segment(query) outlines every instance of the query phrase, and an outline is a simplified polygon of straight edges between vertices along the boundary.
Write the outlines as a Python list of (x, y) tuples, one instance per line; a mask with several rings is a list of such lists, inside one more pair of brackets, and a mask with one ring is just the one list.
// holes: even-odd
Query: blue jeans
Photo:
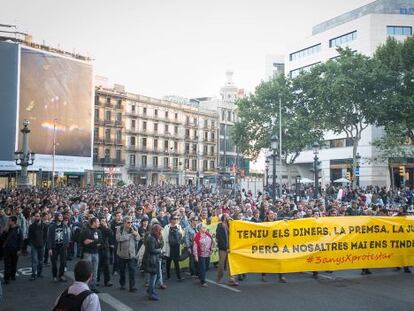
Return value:
[(96, 288), (96, 279), (98, 274), (99, 260), (99, 254), (97, 253), (84, 253), (84, 260), (89, 261), (92, 265), (93, 272), (91, 281), (89, 283), (91, 290), (95, 290)]
[(37, 247), (31, 246), (31, 254), (32, 272), (32, 276), (38, 276), (42, 274), (43, 259), (44, 253), (44, 246), (42, 247)]
[(149, 296), (154, 296), (156, 295), (155, 288), (158, 274), (156, 273), (151, 273), (150, 275), (149, 282), (148, 291)]
[(210, 257), (198, 257), (198, 267), (199, 277), (201, 284), (205, 284), (206, 282), (206, 272), (210, 262)]

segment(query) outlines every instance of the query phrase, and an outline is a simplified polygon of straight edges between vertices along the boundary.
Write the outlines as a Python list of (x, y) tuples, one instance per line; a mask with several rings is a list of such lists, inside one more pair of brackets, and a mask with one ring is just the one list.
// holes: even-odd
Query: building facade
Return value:
[(217, 115), (214, 111), (203, 109), (188, 102), (180, 103), (152, 98), (136, 94), (128, 93), (125, 109), (126, 164), (123, 178), (129, 183), (149, 185), (154, 185), (166, 183), (180, 185), (186, 184), (199, 185), (206, 185), (215, 183), (217, 154), (217, 138), (216, 133)]
[[(348, 47), (355, 51), (371, 57), (379, 45), (384, 43), (389, 35), (401, 41), (413, 34), (414, 20), (414, 0), (379, 0), (324, 22), (314, 27), (310, 38), (303, 40), (295, 47), (291, 48), (285, 59), (286, 73), (294, 79), (301, 71), (305, 71), (322, 62), (335, 58), (338, 54), (336, 47)], [(359, 144), (358, 151), (362, 157), (360, 167), (360, 186), (370, 185), (389, 186), (393, 184), (397, 186), (414, 184), (414, 159), (407, 159), (403, 162), (391, 164), (387, 161), (372, 161), (372, 159), (377, 158), (379, 151), (372, 146), (372, 142), (384, 134), (383, 129), (377, 127), (369, 126), (362, 134), (362, 138)], [(325, 133), (326, 143), (319, 155), (322, 169), (321, 180), (322, 186), (336, 179), (348, 176), (352, 171), (352, 142), (344, 135), (335, 135), (331, 133)], [(296, 161), (297, 168), (302, 177), (312, 177), (311, 169), (313, 160), (313, 151), (303, 151)], [(404, 174), (400, 173), (400, 166), (404, 166)]]
[(125, 164), (124, 135), (124, 118), (123, 113), (126, 101), (126, 94), (123, 86), (116, 85), (112, 88), (106, 88), (101, 85), (97, 85), (95, 89), (94, 127), (93, 165), (93, 185), (105, 184), (106, 185), (117, 185), (122, 179), (122, 170)]

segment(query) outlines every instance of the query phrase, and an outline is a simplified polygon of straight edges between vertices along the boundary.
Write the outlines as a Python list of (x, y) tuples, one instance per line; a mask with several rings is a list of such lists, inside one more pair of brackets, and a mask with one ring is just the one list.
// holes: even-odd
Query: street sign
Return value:
[(360, 177), (360, 168), (356, 168), (355, 171), (355, 175), (356, 177)]

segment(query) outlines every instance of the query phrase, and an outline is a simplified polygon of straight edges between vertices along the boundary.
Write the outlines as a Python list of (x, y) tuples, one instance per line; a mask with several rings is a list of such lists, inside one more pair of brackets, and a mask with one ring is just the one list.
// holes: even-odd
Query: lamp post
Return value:
[(275, 133), (271, 138), (271, 148), (273, 152), (272, 156), (273, 158), (273, 167), (272, 186), (272, 196), (273, 202), (275, 202), (276, 196), (276, 160), (278, 145), (279, 140), (277, 135)]
[(29, 125), (29, 121), (25, 119), (23, 122), (23, 127), (20, 132), (23, 134), (22, 147), (22, 151), (15, 151), (15, 161), (16, 165), (21, 166), (21, 172), (20, 177), (16, 186), (24, 188), (29, 186), (28, 175), (28, 171), (27, 173), (28, 166), (33, 165), (35, 158), (35, 153), (29, 151), (29, 138), (28, 136), (30, 132)]
[(269, 189), (268, 189), (269, 187), (269, 162), (271, 162), (267, 159), (266, 158), (265, 165), (266, 178), (265, 183), (266, 190), (268, 193)]
[(356, 168), (354, 174), (354, 175), (356, 178), (356, 186), (359, 187), (360, 185), (360, 165), (361, 157), (359, 153), (357, 153), (355, 158), (356, 160)]
[(318, 198), (319, 190), (318, 170), (318, 157), (320, 146), (318, 142), (315, 142), (313, 145), (314, 161), (313, 166), (314, 164), (314, 198), (316, 199)]

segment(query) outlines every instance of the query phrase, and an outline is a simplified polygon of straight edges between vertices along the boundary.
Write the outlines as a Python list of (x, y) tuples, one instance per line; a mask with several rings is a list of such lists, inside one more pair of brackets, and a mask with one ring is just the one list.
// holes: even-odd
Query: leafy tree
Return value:
[[(338, 48), (339, 56), (326, 62), (313, 67), (309, 72), (303, 72), (294, 80), (296, 100), (305, 109), (312, 120), (317, 123), (317, 128), (326, 131), (331, 131), (335, 134), (345, 134), (347, 138), (352, 140), (353, 146), (353, 165), (355, 177), (356, 156), (362, 133), (369, 125), (370, 116), (378, 99), (384, 96), (384, 92), (378, 85), (379, 77), (374, 73), (375, 62), (367, 56), (353, 52), (349, 48), (345, 49)], [(356, 187), (356, 179), (354, 178), (352, 187)]]
[(291, 165), (303, 150), (314, 142), (322, 137), (322, 131), (315, 129), (313, 125), (309, 120), (305, 110), (297, 106), (294, 97), (291, 80), (286, 78), (284, 75), (279, 75), (272, 80), (267, 82), (262, 82), (256, 89), (254, 93), (236, 103), (240, 120), (235, 126), (232, 137), (242, 153), (255, 160), (263, 148), (270, 148), (270, 140), (273, 133), (279, 134), (279, 99), (281, 100), (282, 116), (282, 156), (287, 165)]
[(384, 126), (385, 130), (385, 135), (381, 138), (375, 141), (373, 144), (381, 149), (383, 158), (396, 157), (410, 157), (414, 156), (414, 57), (414, 37), (409, 37), (403, 42), (395, 40), (394, 38), (388, 38), (385, 44), (379, 47), (374, 56), (376, 63), (376, 74), (383, 77), (382, 88), (385, 90), (384, 95), (378, 102), (375, 108), (375, 113), (371, 113), (371, 121), (379, 126)]

